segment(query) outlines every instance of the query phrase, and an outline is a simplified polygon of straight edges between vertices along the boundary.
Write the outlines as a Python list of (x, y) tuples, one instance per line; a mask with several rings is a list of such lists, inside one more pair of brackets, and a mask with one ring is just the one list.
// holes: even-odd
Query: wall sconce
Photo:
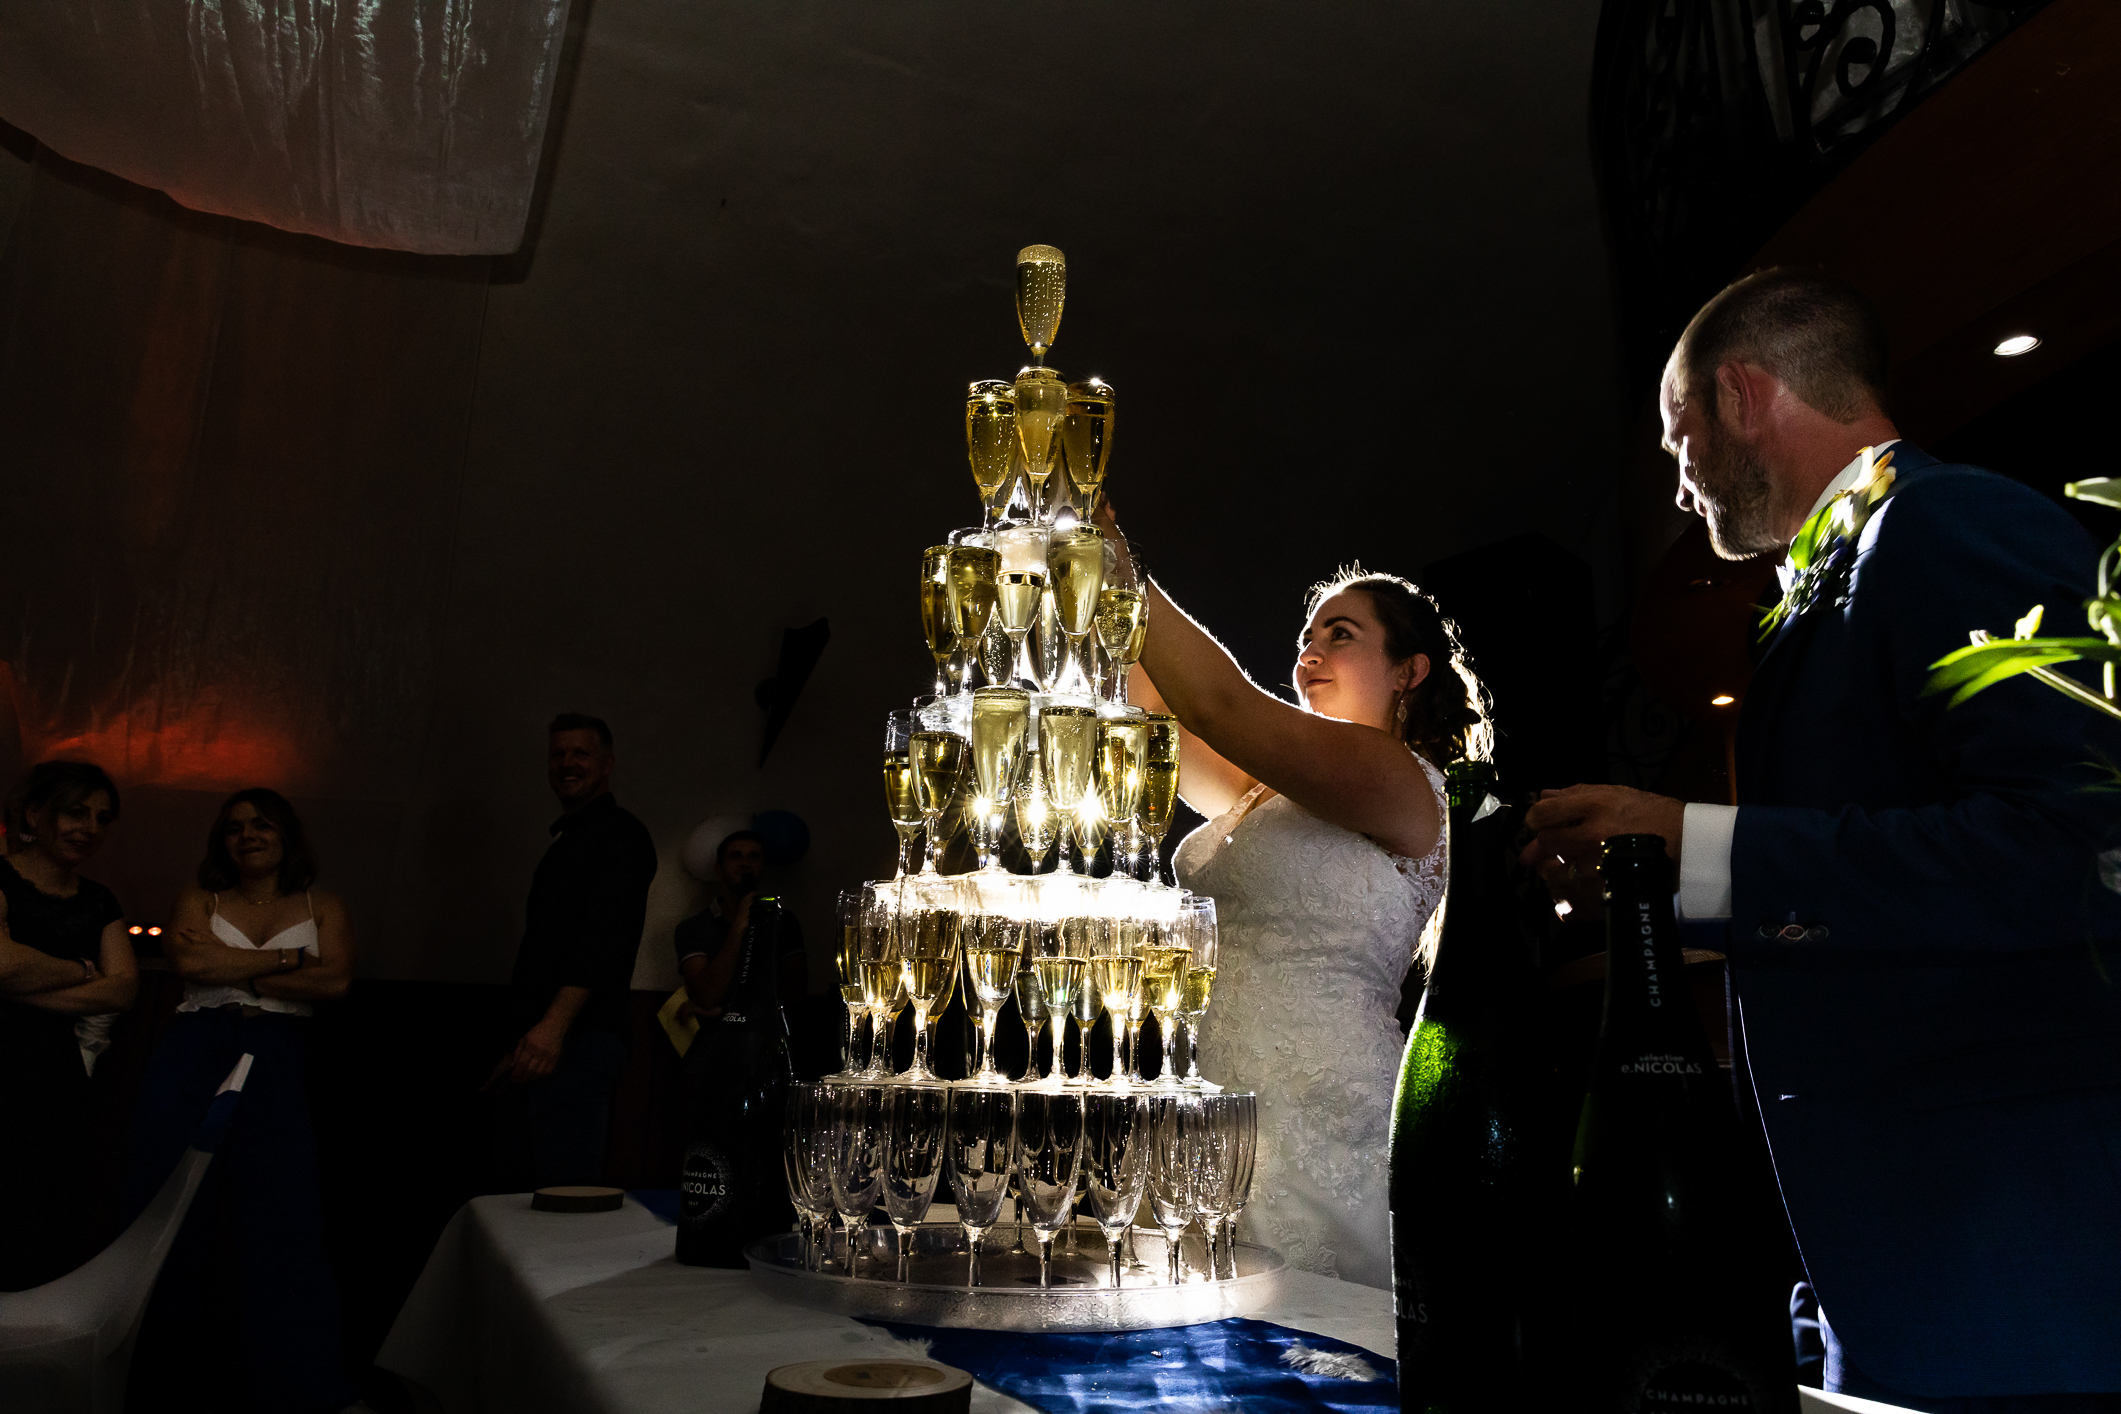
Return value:
[(2030, 334), (2020, 334), (2005, 338), (1994, 347), (1994, 354), (2001, 357), (2015, 357), (2029, 352), (2040, 346), (2040, 339)]

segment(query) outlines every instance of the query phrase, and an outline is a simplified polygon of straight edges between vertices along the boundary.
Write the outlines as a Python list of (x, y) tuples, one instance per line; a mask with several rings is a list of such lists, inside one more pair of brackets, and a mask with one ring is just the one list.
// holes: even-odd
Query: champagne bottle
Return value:
[(1563, 1146), (1556, 1136), (1536, 1021), (1540, 981), (1532, 935), (1521, 920), (1507, 872), (1521, 813), (1492, 807), (1487, 763), (1460, 762), (1450, 771), (1450, 874), (1444, 923), (1403, 1059), (1392, 1119), (1389, 1192), (1401, 1410), (1497, 1414), (1538, 1409), (1533, 1375), (1544, 1359), (1545, 1280), (1565, 1201)]
[(705, 1018), (686, 1056), (688, 1074), (700, 1078), (692, 1093), (690, 1140), (682, 1162), (676, 1260), (693, 1265), (744, 1268), (743, 1248), (757, 1238), (785, 1229), (792, 1219), (780, 1163), (780, 1133), (792, 1071), (787, 1024), (778, 999), (779, 943), (787, 921), (776, 897), (755, 897), (737, 965), (719, 1017)]
[(1761, 1414), (1797, 1414), (1797, 1379), (1788, 1314), (1789, 1285), (1774, 1238), (1780, 1210), (1760, 1201), (1759, 1186), (1744, 1158), (1730, 1081), (1721, 1074), (1685, 980), (1672, 903), (1672, 870), (1661, 836), (1624, 834), (1605, 841), (1602, 865), (1607, 911), (1607, 980), (1603, 1027), (1575, 1144), (1571, 1260), (1580, 1408), (1589, 1411), (1735, 1410)]

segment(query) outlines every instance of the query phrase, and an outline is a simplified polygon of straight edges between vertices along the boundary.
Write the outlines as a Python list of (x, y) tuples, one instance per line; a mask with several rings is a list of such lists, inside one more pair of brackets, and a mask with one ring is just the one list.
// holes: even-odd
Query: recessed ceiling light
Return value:
[(1719, 694), (1711, 698), (1711, 706), (1729, 706), (1735, 702), (1735, 696), (1728, 694)]
[(2004, 357), (2015, 357), (2031, 351), (2039, 346), (2041, 341), (2035, 336), (2027, 334), (2021, 334), (2006, 338), (1997, 344), (1993, 351), (1996, 355)]

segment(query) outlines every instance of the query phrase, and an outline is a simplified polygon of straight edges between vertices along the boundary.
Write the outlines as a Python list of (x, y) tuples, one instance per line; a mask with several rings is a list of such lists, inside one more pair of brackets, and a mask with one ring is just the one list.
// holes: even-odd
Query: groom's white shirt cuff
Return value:
[(1731, 854), (1738, 807), (1688, 802), (1684, 808), (1679, 866), (1678, 914), (1693, 921), (1728, 919), (1733, 912)]
[[(1677, 911), (1681, 917), (1701, 922), (1728, 919), (1733, 913), (1731, 857), (1738, 807), (1690, 802), (1684, 806)], [(1818, 513), (1834, 495), (1853, 486), (1864, 469), (1864, 456), (1859, 453), (1820, 493), (1806, 519)], [(1873, 452), (1882, 452), (1900, 439), (1890, 439), (1877, 445)], [(1787, 592), (1786, 564), (1776, 570)]]

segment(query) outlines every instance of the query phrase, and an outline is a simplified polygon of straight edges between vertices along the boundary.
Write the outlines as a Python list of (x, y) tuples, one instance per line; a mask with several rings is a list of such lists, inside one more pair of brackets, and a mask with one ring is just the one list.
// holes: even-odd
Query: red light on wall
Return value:
[(145, 930), (141, 925), (132, 925), (127, 930), (130, 935), (137, 936), (142, 935)]
[(163, 929), (159, 926), (151, 926), (146, 931), (148, 936), (153, 937), (158, 937), (162, 935)]

